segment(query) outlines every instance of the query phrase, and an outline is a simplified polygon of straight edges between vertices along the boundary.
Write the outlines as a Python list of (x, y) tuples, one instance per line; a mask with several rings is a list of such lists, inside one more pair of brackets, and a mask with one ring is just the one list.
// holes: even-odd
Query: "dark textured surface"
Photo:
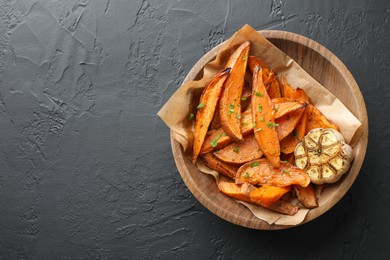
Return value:
[[(390, 1), (376, 1), (241, 1), (237, 0), (203, 1), (146, 0), (142, 1), (112, 0), (99, 1), (1, 0), (0, 15), (0, 259), (185, 259), (248, 259), (253, 258), (276, 259), (288, 258), (311, 259), (390, 259), (390, 205), (389, 151), (390, 143), (390, 97), (389, 79), (390, 69), (389, 34)], [(281, 231), (259, 231), (242, 228), (219, 219), (197, 202), (185, 186), (176, 169), (170, 147), (169, 130), (155, 114), (180, 84), (187, 72), (206, 51), (230, 36), (246, 22), (257, 29), (278, 29), (299, 33), (314, 39), (334, 52), (348, 67), (356, 79), (364, 95), (368, 111), (370, 132), (368, 151), (360, 174), (349, 192), (330, 212), (303, 226)]]

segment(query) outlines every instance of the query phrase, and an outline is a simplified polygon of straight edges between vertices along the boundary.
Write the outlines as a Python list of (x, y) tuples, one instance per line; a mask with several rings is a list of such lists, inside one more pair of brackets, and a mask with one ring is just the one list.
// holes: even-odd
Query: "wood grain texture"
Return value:
[[(327, 49), (318, 43), (305, 37), (290, 32), (265, 30), (259, 32), (293, 59), (315, 79), (331, 92), (363, 123), (350, 144), (354, 149), (355, 158), (348, 173), (338, 182), (325, 188), (322, 194), (330, 194), (329, 199), (316, 209), (310, 210), (302, 224), (306, 223), (318, 217), (335, 205), (346, 193), (356, 178), (362, 165), (366, 153), (368, 138), (368, 118), (364, 99), (354, 78), (342, 62)], [(200, 202), (213, 213), (226, 220), (235, 224), (256, 229), (271, 230), (288, 228), (292, 226), (271, 225), (253, 216), (248, 209), (220, 192), (217, 187), (213, 177), (199, 172), (184, 155), (183, 151), (179, 143), (173, 139), (171, 134), (172, 149), (176, 164), (183, 180), (189, 189)], [(188, 74), (183, 83), (196, 78), (201, 70), (216, 54), (221, 45), (220, 44), (204, 55), (195, 65)]]

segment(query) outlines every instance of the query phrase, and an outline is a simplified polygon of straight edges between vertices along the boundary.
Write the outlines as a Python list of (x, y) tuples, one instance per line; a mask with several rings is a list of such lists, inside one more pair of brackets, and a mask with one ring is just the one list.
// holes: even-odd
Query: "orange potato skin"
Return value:
[(262, 71), (259, 67), (255, 67), (253, 75), (253, 82), (252, 86), (254, 95), (252, 95), (252, 113), (254, 128), (254, 135), (257, 142), (260, 148), (263, 152), (266, 158), (268, 158), (274, 167), (278, 168), (280, 165), (280, 148), (278, 136), (277, 132), (275, 128), (275, 112), (274, 107), (266, 90), (263, 82), (262, 75)]
[(242, 185), (238, 185), (233, 182), (221, 181), (221, 179), (218, 183), (218, 187), (221, 192), (233, 198), (243, 201), (251, 203), (250, 195), (251, 191), (255, 189), (256, 188), (252, 185), (247, 183), (245, 183)]
[(294, 185), (294, 189), (297, 196), (299, 200), (302, 204), (304, 206), (307, 208), (314, 208), (318, 207), (318, 203), (314, 190), (313, 185), (309, 184), (307, 187), (303, 187), (298, 185)]
[(246, 41), (238, 47), (229, 59), (226, 66), (232, 68), (229, 76), (225, 82), (219, 103), (219, 115), (221, 124), (226, 134), (236, 141), (240, 141), (243, 139), (241, 131), (241, 100), (243, 89), (245, 75), (250, 46), (250, 42)]
[(308, 102), (308, 96), (305, 92), (305, 91), (299, 88), (295, 89), (291, 87), (283, 76), (281, 76), (280, 83), (280, 85), (283, 98), (284, 97), (290, 98), (294, 100), (299, 100), (304, 102)]
[(265, 185), (263, 186), (258, 188), (250, 192), (250, 200), (258, 204), (267, 208), (268, 208), (274, 203), (282, 197), (283, 195), (291, 190), (291, 186), (281, 187), (273, 186), (269, 185)]
[(203, 160), (204, 163), (210, 168), (219, 172), (228, 177), (232, 179), (236, 179), (235, 178), (238, 168), (237, 166), (231, 165), (221, 161), (215, 157), (212, 153), (206, 153), (201, 156)]
[(216, 157), (222, 161), (229, 163), (236, 164), (242, 164), (262, 157), (263, 153), (259, 147), (253, 135), (249, 135), (245, 137), (244, 142), (237, 143), (233, 143), (225, 147), (224, 148), (213, 153)]
[(276, 122), (278, 125), (276, 128), (277, 133), (279, 140), (283, 140), (286, 137), (291, 133), (292, 133), (294, 129), (298, 123), (305, 109), (304, 107), (301, 108), (296, 110), (277, 119)]
[(213, 119), (214, 113), (216, 109), (217, 103), (221, 93), (223, 85), (228, 76), (230, 69), (225, 69), (214, 76), (209, 82), (204, 89), (201, 95), (199, 104), (203, 104), (203, 107), (199, 108), (196, 115), (194, 130), (193, 158), (192, 159), (193, 163), (195, 163), (199, 154), (207, 133), (209, 125)]
[[(213, 150), (220, 149), (228, 145), (234, 141), (231, 137), (226, 134), (222, 128), (215, 130), (213, 129), (208, 132), (209, 133), (203, 143), (200, 153), (201, 154), (207, 153)], [(278, 98), (276, 99), (272, 99), (271, 101), (275, 106), (279, 108), (275, 113), (275, 120), (283, 116), (288, 113), (292, 112), (298, 109), (303, 108), (308, 105), (305, 103), (298, 103), (289, 99)], [(245, 136), (253, 132), (252, 108), (248, 109), (242, 113), (241, 119), (242, 131), (242, 135)], [(211, 146), (211, 140), (217, 140), (217, 145), (214, 147)]]
[[(200, 154), (204, 154), (209, 152), (213, 150), (219, 149), (226, 146), (234, 141), (230, 136), (229, 137), (221, 127), (220, 129), (216, 130), (210, 130), (213, 131), (210, 135), (208, 135), (203, 144), (201, 149)], [(242, 129), (242, 133), (244, 136), (252, 132), (253, 130), (252, 117), (252, 113), (250, 109), (242, 113), (241, 120)], [(214, 139), (216, 142), (216, 146), (214, 147), (213, 148), (211, 144)]]
[(277, 200), (276, 202), (272, 204), (269, 208), (273, 210), (274, 211), (284, 214), (293, 216), (294, 215), (297, 213), (298, 209), (298, 207), (291, 204), (283, 200)]
[(266, 159), (263, 158), (249, 162), (241, 166), (238, 170), (236, 176), (236, 183), (239, 184), (247, 182), (253, 185), (269, 185), (283, 187), (295, 184), (305, 187), (309, 185), (310, 179), (306, 172), (288, 163), (281, 163), (280, 167), (278, 168), (273, 167), (271, 163)]
[(295, 134), (291, 133), (285, 138), (280, 142), (281, 152), (285, 154), (289, 154), (294, 152), (296, 145), (301, 141), (305, 134), (307, 118), (307, 114), (305, 109), (299, 121), (294, 130), (295, 130)]
[(339, 130), (337, 126), (329, 122), (325, 116), (313, 105), (309, 104), (307, 108), (306, 107), (307, 113), (307, 118), (306, 131), (305, 129), (306, 134), (312, 130), (312, 129), (319, 128), (331, 128), (337, 130)]

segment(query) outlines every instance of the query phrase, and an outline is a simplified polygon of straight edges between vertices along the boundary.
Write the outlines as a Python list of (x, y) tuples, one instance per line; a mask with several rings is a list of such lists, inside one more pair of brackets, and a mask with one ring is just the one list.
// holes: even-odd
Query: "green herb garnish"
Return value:
[(194, 114), (192, 113), (191, 113), (188, 118), (188, 120), (192, 120), (194, 118)]
[(200, 109), (204, 107), (206, 105), (204, 103), (200, 103), (197, 107), (197, 109)]
[(263, 106), (261, 105), (259, 105), (258, 110), (258, 112), (262, 112)]
[(248, 178), (249, 174), (248, 172), (245, 172), (243, 175), (244, 178)]
[(247, 99), (246, 97), (242, 97), (241, 100), (244, 101)]
[(211, 139), (211, 143), (210, 141), (211, 145), (213, 148), (217, 146), (217, 142), (219, 138), (224, 134), (221, 133), (219, 134), (212, 140)]
[(258, 132), (262, 130), (262, 128), (258, 128), (254, 130), (254, 133)]
[(234, 152), (237, 153), (238, 153), (238, 148), (239, 150), (238, 146), (235, 146), (233, 149)]
[(260, 93), (255, 90), (254, 89), (254, 93), (256, 96), (263, 97), (264, 95)]
[(251, 169), (252, 168), (259, 165), (259, 163), (257, 162), (253, 162), (255, 163), (250, 164)]

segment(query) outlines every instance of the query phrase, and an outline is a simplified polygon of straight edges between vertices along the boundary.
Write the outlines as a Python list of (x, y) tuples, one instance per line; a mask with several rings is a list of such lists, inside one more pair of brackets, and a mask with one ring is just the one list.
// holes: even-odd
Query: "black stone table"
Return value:
[[(390, 259), (390, 152), (390, 89), (389, 85), (390, 65), (390, 2), (386, 0), (372, 1), (293, 1), (281, 0), (257, 1), (221, 0), (217, 1), (161, 0), (88, 0), (0, 0), (0, 259), (384, 259)], [(257, 29), (285, 30), (301, 34), (321, 43), (337, 55), (352, 72), (364, 95), (369, 117), (369, 144), (366, 158), (359, 176), (349, 192), (332, 210), (313, 221), (299, 227), (278, 231), (256, 231), (236, 226), (213, 215), (196, 200), (185, 186), (176, 168), (171, 151), (168, 128), (155, 114), (180, 85), (187, 72), (204, 53), (230, 36), (246, 23)]]

